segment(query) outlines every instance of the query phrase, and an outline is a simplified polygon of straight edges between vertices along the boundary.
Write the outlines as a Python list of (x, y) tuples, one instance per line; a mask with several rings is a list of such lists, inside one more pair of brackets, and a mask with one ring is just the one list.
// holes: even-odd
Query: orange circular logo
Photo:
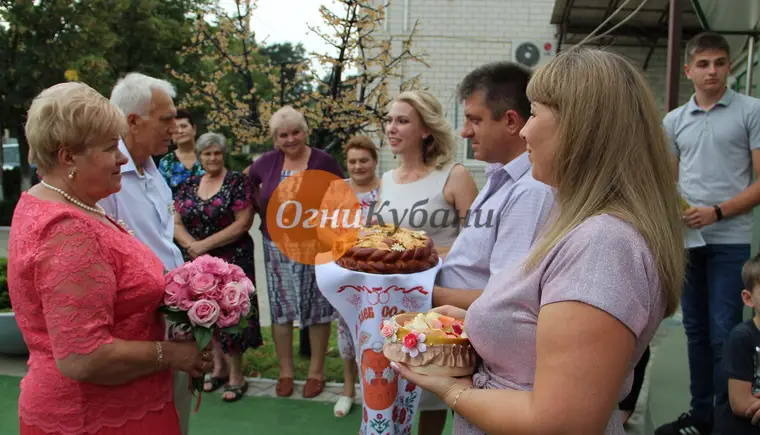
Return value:
[(291, 260), (304, 264), (315, 265), (335, 261), (354, 245), (357, 240), (363, 222), (360, 201), (347, 182), (333, 174), (322, 170), (305, 170), (292, 175), (281, 182), (274, 191), (268, 203), (266, 214), (267, 229), (273, 242), (281, 252)]

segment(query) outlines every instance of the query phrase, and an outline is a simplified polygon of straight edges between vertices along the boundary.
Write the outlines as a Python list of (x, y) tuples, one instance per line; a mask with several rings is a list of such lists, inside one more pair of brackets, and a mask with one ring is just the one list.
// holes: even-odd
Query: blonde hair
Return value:
[(435, 166), (440, 169), (452, 160), (456, 141), (451, 127), (443, 115), (443, 111), (442, 107), (436, 98), (429, 92), (422, 90), (412, 90), (403, 92), (394, 98), (394, 102), (403, 102), (411, 105), (421, 118), (423, 124), (430, 132), (432, 139), (426, 151), (426, 160), (435, 162)]
[(590, 217), (606, 213), (628, 222), (642, 234), (653, 254), (666, 304), (665, 315), (670, 317), (677, 309), (683, 286), (685, 263), (679, 202), (666, 137), (661, 124), (661, 116), (651, 89), (641, 73), (619, 54), (574, 46), (534, 73), (527, 89), (528, 99), (550, 108), (557, 118), (559, 142), (551, 173), (559, 207), (553, 221), (526, 260), (526, 267), (534, 269), (556, 244), (574, 228)]
[(55, 85), (42, 91), (33, 101), (28, 111), (25, 133), (29, 146), (29, 161), (38, 166), (42, 173), (58, 165), (57, 154), (62, 147), (76, 154), (86, 153), (94, 141), (114, 136), (123, 136), (128, 130), (126, 119), (119, 109), (110, 103), (108, 99), (84, 83), (68, 82)]
[(280, 128), (292, 125), (297, 125), (307, 136), (309, 132), (309, 127), (303, 114), (295, 109), (291, 105), (286, 105), (281, 108), (272, 115), (269, 121), (269, 128), (272, 135), (272, 139), (276, 141), (277, 131)]

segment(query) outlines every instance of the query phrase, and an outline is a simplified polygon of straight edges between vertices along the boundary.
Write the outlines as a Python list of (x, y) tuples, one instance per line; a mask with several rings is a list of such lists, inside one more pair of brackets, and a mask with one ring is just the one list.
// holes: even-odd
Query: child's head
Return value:
[(756, 315), (760, 315), (760, 253), (745, 263), (742, 270), (742, 276), (745, 288), (742, 292), (742, 297), (744, 304), (751, 308), (755, 311)]

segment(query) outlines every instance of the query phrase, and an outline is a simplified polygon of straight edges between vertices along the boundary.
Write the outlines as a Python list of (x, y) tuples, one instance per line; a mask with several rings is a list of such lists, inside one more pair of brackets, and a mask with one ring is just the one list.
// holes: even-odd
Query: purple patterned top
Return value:
[[(606, 311), (627, 326), (636, 335), (636, 345), (626, 381), (619, 397), (620, 401), (630, 392), (634, 368), (653, 337), (664, 316), (665, 303), (652, 253), (641, 234), (628, 223), (609, 215), (600, 215), (588, 219), (563, 238), (532, 273), (522, 274), (520, 269), (512, 268), (501, 271), (490, 280), (482, 296), (473, 303), (467, 313), (465, 324), (471, 342), (483, 361), (472, 378), (476, 388), (532, 390), (536, 365), (536, 333), (539, 310), (544, 305), (564, 301), (579, 301)], [(458, 435), (479, 435), (485, 433), (457, 415), (453, 434)], [(604, 435), (625, 435), (624, 430), (617, 415), (613, 415)]]

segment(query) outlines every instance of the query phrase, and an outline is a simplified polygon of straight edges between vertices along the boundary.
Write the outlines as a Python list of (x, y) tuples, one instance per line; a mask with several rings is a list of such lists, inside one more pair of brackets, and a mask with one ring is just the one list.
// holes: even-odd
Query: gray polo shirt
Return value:
[[(694, 96), (685, 104), (675, 109), (666, 115), (663, 122), (669, 140), (671, 151), (679, 158), (679, 191), (689, 203), (696, 206), (712, 206), (731, 199), (747, 188), (752, 182), (752, 167), (751, 150), (760, 148), (760, 100), (727, 89), (720, 101), (708, 111), (701, 108), (696, 104)], [(750, 244), (752, 233), (752, 212), (718, 221), (699, 230), (707, 244)]]
[[(531, 173), (531, 164), (527, 153), (523, 153), (519, 157), (493, 172), (471, 206), (470, 223), (461, 230), (445, 259), (437, 278), (437, 285), (448, 288), (469, 289), (484, 289), (489, 279), (499, 271), (514, 266), (526, 257), (554, 204), (554, 192), (551, 187), (534, 179)], [(491, 216), (490, 225), (477, 225), (487, 223), (489, 212)]]

